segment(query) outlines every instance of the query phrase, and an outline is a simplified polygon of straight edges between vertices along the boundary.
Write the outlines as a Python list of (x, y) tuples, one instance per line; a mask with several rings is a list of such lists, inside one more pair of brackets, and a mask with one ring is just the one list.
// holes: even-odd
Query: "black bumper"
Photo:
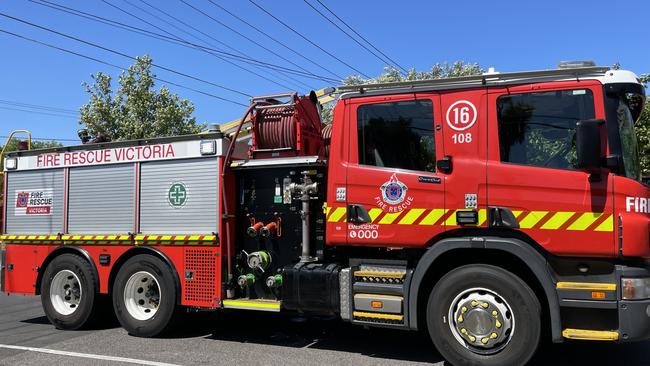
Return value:
[[(650, 267), (644, 263), (624, 264), (610, 264), (610, 271), (593, 274), (562, 276), (555, 276), (558, 282), (557, 293), (560, 306), (562, 329), (579, 329), (601, 331), (615, 331), (618, 335), (618, 342), (630, 342), (650, 339), (650, 299), (622, 300), (621, 278), (650, 278)], [(615, 289), (561, 288), (560, 282), (565, 282), (583, 284), (601, 284), (615, 285)], [(598, 299), (595, 293), (600, 294)], [(564, 336), (571, 339), (575, 338), (568, 336)]]
[(621, 290), (620, 288), (621, 278), (639, 278), (650, 277), (650, 268), (643, 266), (617, 266), (616, 277), (618, 288), (617, 294), (618, 304), (619, 342), (626, 342), (650, 339), (650, 299), (636, 300), (622, 300)]

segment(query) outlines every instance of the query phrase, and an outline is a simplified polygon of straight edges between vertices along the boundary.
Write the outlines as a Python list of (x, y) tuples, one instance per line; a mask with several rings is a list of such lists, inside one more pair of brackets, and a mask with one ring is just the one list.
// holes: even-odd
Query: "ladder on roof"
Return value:
[(527, 80), (532, 81), (543, 78), (556, 77), (578, 77), (601, 75), (610, 69), (609, 67), (595, 66), (591, 67), (585, 67), (543, 70), (519, 72), (499, 73), (486, 73), (479, 75), (423, 80), (416, 80), (412, 81), (366, 84), (347, 86), (340, 86), (336, 88), (336, 93), (339, 94), (350, 92), (356, 92), (363, 93), (367, 91), (372, 91), (390, 89), (409, 89), (424, 88), (434, 86), (456, 86), (476, 84), (486, 84), (489, 82), (502, 82)]

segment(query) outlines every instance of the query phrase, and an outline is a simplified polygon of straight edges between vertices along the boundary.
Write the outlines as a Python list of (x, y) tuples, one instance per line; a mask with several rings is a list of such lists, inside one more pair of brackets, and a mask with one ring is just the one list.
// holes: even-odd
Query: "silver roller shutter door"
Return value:
[[(18, 172), (8, 172), (8, 177), (7, 196), (6, 229), (6, 234), (55, 234), (62, 233), (63, 229), (63, 196), (64, 176), (62, 168), (55, 170), (26, 171)], [(52, 189), (52, 205), (50, 215), (16, 215), (16, 191), (48, 190)]]
[(125, 234), (134, 230), (135, 180), (134, 164), (120, 164), (118, 165), (71, 168), (69, 174), (69, 201), (68, 232), (72, 234)]
[[(217, 231), (218, 215), (218, 161), (216, 157), (141, 163), (140, 213), (140, 229), (142, 234), (210, 234)], [(175, 185), (182, 185), (181, 190), (185, 193), (183, 201), (179, 200), (174, 206), (170, 200), (170, 189)]]

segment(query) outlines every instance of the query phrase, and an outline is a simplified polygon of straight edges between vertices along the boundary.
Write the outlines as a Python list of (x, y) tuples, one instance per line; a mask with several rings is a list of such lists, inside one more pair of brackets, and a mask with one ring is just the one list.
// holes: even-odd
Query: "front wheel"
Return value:
[(113, 290), (113, 304), (117, 318), (124, 329), (133, 335), (143, 337), (152, 337), (160, 334), (167, 330), (175, 313), (177, 292), (174, 276), (171, 268), (160, 259), (149, 255), (137, 255), (127, 261), (120, 270), (116, 278)]
[(452, 270), (440, 279), (431, 292), (427, 307), (427, 324), (430, 335), (438, 351), (453, 365), (524, 365), (536, 351), (540, 339), (541, 313), (539, 301), (533, 291), (517, 276), (498, 267), (479, 264), (481, 265), (468, 265)]

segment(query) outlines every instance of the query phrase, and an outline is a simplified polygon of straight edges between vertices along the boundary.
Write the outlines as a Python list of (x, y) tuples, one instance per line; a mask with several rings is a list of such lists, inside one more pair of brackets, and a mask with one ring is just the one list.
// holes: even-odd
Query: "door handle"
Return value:
[(369, 223), (372, 221), (367, 210), (363, 205), (357, 204), (349, 204), (347, 207), (347, 221), (354, 224), (358, 224)]
[(443, 173), (447, 174), (451, 173), (452, 169), (452, 157), (448, 155), (446, 155), (441, 159), (437, 160), (436, 165), (438, 170)]

